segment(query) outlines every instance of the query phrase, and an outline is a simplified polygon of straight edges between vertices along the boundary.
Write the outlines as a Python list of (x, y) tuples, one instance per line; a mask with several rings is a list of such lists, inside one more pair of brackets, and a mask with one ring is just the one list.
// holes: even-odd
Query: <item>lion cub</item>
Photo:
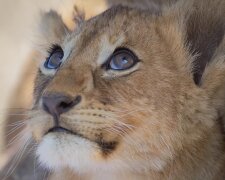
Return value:
[(164, 3), (160, 1), (155, 1), (139, 7), (118, 5), (91, 19), (80, 23), (74, 31), (70, 31), (64, 24), (58, 14), (52, 11), (43, 16), (42, 25), (43, 45), (43, 57), (38, 74), (34, 91), (35, 97), (35, 104), (28, 123), (28, 127), (34, 138), (38, 143), (36, 153), (40, 163), (46, 168), (52, 171), (52, 179), (63, 179), (102, 180), (107, 179), (132, 180), (151, 179), (155, 180), (170, 179), (200, 180), (225, 179), (225, 144), (222, 123), (224, 109), (225, 91), (225, 0), (181, 0), (176, 2)]

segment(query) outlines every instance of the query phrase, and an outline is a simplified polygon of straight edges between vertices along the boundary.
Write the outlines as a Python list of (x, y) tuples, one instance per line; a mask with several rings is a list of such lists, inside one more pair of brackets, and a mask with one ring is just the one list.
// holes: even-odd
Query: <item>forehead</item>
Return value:
[[(90, 56), (92, 59), (94, 55), (99, 57), (95, 57), (97, 63), (102, 63), (106, 57), (111, 53), (118, 47), (128, 46), (132, 44), (131, 40), (141, 36), (136, 35), (141, 31), (137, 31), (147, 25), (145, 22), (148, 18), (149, 21), (149, 13), (126, 7), (117, 6), (83, 23), (77, 30), (70, 34), (64, 39), (63, 46), (65, 51), (68, 56), (72, 57), (77, 56), (81, 56), (84, 61), (90, 59)], [(141, 17), (141, 23), (138, 19), (140, 20)]]

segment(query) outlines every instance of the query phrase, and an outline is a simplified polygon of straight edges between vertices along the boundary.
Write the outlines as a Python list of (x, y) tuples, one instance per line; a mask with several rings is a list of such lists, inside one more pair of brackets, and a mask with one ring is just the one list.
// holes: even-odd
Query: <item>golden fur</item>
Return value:
[[(66, 28), (59, 16), (53, 11), (44, 16), (42, 24), (44, 28), (45, 48), (53, 43), (59, 44), (64, 50), (64, 61), (62, 66), (57, 72), (49, 71), (42, 66), (36, 80), (35, 95), (35, 104), (28, 126), (38, 144), (37, 154), (41, 163), (53, 171), (51, 179), (152, 179), (156, 180), (167, 179), (206, 179), (225, 179), (225, 145), (223, 127), (225, 88), (225, 62), (225, 37), (225, 0), (181, 0), (180, 1), (167, 3), (153, 1), (146, 6), (133, 7), (131, 0), (127, 6), (115, 6), (103, 13), (79, 25), (76, 30), (72, 32)], [(82, 96), (82, 101), (68, 112), (60, 115), (59, 125), (72, 131), (77, 135), (61, 133), (46, 134), (54, 125), (53, 117), (44, 111), (41, 104), (42, 97), (57, 93), (73, 97)], [(117, 47), (126, 47), (133, 51), (141, 61), (134, 67), (127, 71), (121, 72), (107, 71), (101, 67)]]

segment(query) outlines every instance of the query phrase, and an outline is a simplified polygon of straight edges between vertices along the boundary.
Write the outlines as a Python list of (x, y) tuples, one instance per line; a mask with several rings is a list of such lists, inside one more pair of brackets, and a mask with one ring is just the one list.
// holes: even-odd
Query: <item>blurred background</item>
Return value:
[(0, 169), (8, 162), (16, 150), (16, 145), (10, 150), (4, 151), (5, 149), (9, 149), (7, 145), (10, 139), (14, 137), (18, 132), (13, 132), (6, 138), (8, 125), (22, 120), (26, 117), (21, 114), (31, 107), (32, 101), (32, 97), (33, 81), (37, 67), (34, 61), (36, 54), (34, 43), (35, 35), (40, 13), (42, 11), (48, 11), (51, 9), (55, 10), (62, 15), (64, 21), (70, 28), (74, 28), (73, 15), (73, 11), (74, 5), (77, 5), (79, 9), (84, 11), (87, 19), (105, 10), (106, 6), (104, 0), (0, 0), (0, 76)]

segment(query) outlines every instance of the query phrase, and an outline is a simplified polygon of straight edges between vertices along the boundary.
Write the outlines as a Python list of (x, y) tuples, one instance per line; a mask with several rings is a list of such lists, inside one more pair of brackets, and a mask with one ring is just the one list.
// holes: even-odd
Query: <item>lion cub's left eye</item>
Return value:
[(135, 56), (133, 52), (128, 49), (122, 48), (124, 49), (120, 48), (122, 49), (117, 49), (110, 58), (107, 64), (107, 70), (126, 70), (132, 67), (138, 62), (138, 58)]
[(55, 69), (59, 68), (62, 62), (62, 61), (64, 54), (64, 53), (61, 47), (59, 46), (54, 46), (51, 50), (50, 55), (46, 60), (44, 64), (45, 68), (50, 69)]

